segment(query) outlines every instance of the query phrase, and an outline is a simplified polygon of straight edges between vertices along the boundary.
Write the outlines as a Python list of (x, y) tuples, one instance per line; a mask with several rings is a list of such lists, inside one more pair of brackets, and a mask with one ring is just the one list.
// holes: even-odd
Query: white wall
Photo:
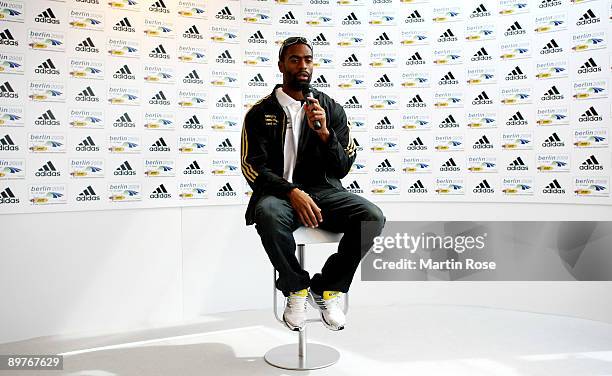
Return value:
[[(0, 343), (56, 334), (129, 330), (176, 323), (210, 313), (271, 307), (271, 268), (254, 228), (244, 226), (242, 205), (218, 207), (179, 208), (8, 215), (0, 215), (1, 260), (0, 265)], [(562, 314), (612, 322), (612, 301), (601, 297), (610, 296), (612, 282), (360, 282), (358, 273), (350, 293), (352, 307), (363, 305), (416, 304), (465, 304)], [(440, 203), (380, 204), (389, 220), (612, 220), (612, 211), (607, 206), (541, 204)], [(308, 252), (309, 270), (319, 269), (328, 253), (326, 247), (317, 245)]]

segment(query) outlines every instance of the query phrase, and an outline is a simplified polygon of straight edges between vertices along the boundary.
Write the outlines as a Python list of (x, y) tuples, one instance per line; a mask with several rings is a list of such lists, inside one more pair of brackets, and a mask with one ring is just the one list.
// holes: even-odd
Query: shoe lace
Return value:
[(341, 293), (338, 293), (338, 294), (331, 298), (326, 300), (322, 296), (320, 297), (315, 297), (315, 300), (318, 305), (322, 308), (326, 310), (329, 310), (340, 309), (340, 301)]
[(306, 309), (307, 301), (307, 300), (306, 296), (299, 296), (301, 295), (291, 293), (287, 298), (286, 300), (286, 304), (288, 308), (292, 309), (301, 308)]

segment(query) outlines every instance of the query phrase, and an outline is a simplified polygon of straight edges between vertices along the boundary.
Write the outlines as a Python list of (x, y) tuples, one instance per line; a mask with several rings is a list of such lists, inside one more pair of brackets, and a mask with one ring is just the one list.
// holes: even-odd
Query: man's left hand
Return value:
[[(323, 142), (327, 141), (329, 137), (329, 132), (326, 125), (326, 114), (324, 109), (320, 105), (317, 99), (311, 98), (313, 99), (306, 99), (305, 110), (308, 122), (308, 126), (317, 133)], [(317, 130), (314, 127), (314, 123), (316, 119), (321, 123), (321, 128)]]

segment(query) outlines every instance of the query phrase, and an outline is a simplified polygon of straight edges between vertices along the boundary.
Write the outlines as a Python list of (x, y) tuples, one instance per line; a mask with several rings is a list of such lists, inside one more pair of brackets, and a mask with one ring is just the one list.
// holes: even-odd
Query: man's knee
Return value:
[(366, 207), (363, 221), (372, 222), (372, 226), (380, 233), (385, 224), (386, 219), (381, 209), (376, 205), (370, 202)]

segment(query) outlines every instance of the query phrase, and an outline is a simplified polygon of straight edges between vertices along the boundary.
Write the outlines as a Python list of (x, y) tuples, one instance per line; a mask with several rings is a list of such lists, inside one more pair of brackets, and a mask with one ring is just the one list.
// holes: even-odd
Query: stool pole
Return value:
[[(306, 361), (307, 351), (306, 324), (299, 332), (298, 355), (301, 361)], [(298, 261), (301, 267), (305, 269), (305, 251), (304, 253), (305, 245), (303, 244), (298, 244), (297, 248), (298, 252)]]

